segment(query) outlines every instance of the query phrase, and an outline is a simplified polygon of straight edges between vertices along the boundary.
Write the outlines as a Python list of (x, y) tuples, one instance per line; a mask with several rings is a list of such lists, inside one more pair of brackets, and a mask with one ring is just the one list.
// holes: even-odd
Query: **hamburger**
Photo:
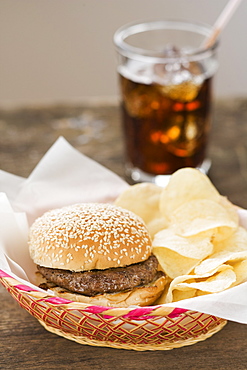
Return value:
[(158, 262), (156, 258), (151, 252), (151, 242), (149, 234), (143, 221), (136, 215), (129, 211), (111, 204), (89, 203), (83, 203), (49, 211), (37, 219), (30, 228), (29, 239), (29, 248), (31, 257), (37, 265), (37, 271), (38, 285), (44, 289), (50, 289), (58, 296), (75, 301), (104, 306), (127, 307), (131, 305), (145, 306), (154, 303), (163, 291), (166, 284), (166, 278), (163, 272), (158, 270)]

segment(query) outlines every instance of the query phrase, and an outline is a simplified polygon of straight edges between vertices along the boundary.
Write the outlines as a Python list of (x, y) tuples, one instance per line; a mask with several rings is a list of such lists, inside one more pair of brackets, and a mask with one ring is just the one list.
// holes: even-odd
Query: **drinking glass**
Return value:
[(125, 168), (127, 177), (134, 182), (150, 181), (161, 185), (166, 183), (168, 175), (183, 167), (193, 167), (198, 168), (207, 173), (211, 163), (207, 155), (207, 151), (211, 122), (212, 81), (218, 66), (216, 53), (218, 44), (205, 48), (202, 41), (211, 33), (211, 27), (207, 25), (175, 20), (163, 20), (124, 25), (115, 32), (114, 41), (118, 57), (118, 70), (121, 100), (122, 123), (125, 148)]

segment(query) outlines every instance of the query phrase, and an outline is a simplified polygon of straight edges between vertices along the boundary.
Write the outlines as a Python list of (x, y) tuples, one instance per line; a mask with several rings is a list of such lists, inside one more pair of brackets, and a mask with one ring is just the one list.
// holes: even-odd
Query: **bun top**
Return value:
[(133, 213), (122, 208), (110, 204), (90, 203), (82, 203), (49, 211), (37, 219), (30, 228), (29, 239), (29, 248), (31, 257), (35, 263), (46, 267), (64, 269), (74, 271), (86, 271), (94, 269), (105, 269), (113, 267), (120, 267), (144, 261), (151, 255), (151, 242), (149, 234), (143, 221)]

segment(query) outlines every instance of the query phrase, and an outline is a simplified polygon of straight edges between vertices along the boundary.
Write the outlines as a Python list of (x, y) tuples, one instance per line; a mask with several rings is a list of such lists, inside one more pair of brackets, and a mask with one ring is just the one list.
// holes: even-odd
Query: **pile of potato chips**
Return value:
[(151, 235), (153, 243), (153, 253), (157, 258), (161, 268), (169, 278), (169, 283), (166, 290), (157, 303), (169, 303), (201, 295), (219, 292), (241, 283), (247, 280), (247, 230), (239, 225), (239, 219), (236, 207), (224, 197), (220, 195), (207, 176), (194, 168), (184, 168), (174, 173), (165, 189), (148, 182), (131, 186), (118, 197), (115, 204), (133, 212), (144, 220)]

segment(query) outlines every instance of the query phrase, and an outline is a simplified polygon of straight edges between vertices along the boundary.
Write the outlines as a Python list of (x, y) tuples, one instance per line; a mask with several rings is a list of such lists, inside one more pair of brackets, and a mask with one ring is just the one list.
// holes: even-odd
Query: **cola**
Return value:
[(130, 168), (137, 168), (146, 173), (154, 175), (170, 174), (182, 167), (200, 167), (205, 158), (210, 126), (211, 89), (212, 81), (212, 76), (205, 76), (197, 62), (187, 66), (179, 65), (176, 72), (174, 68), (163, 73), (161, 65), (153, 66), (151, 71), (146, 69), (139, 69), (135, 76), (134, 69), (130, 74), (130, 69), (119, 69), (119, 75), (122, 100), (121, 104), (123, 129), (125, 140), (125, 154), (126, 166)]

